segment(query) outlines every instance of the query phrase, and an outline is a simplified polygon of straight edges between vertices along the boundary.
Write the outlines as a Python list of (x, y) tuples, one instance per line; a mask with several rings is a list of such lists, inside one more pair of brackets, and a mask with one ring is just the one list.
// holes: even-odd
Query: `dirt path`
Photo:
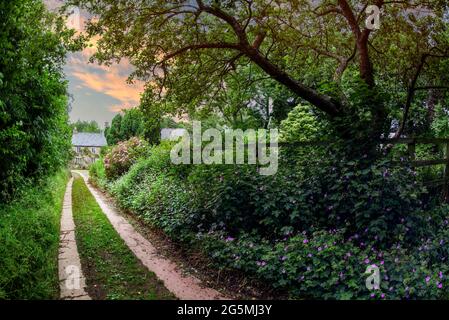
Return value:
[(90, 191), (109, 220), (115, 229), (139, 260), (162, 281), (167, 289), (173, 293), (178, 298), (184, 300), (204, 300), (227, 299), (214, 289), (203, 287), (199, 279), (190, 275), (183, 274), (176, 264), (169, 260), (160, 256), (155, 248), (149, 241), (136, 231), (134, 227), (111, 206), (107, 202), (103, 195), (88, 183), (88, 171), (74, 171), (82, 176)]
[(58, 266), (60, 285), (60, 298), (66, 300), (91, 300), (85, 289), (86, 287), (85, 278), (82, 272), (81, 265), (75, 238), (75, 226), (72, 213), (72, 191), (73, 177), (67, 184), (66, 192), (64, 197), (63, 208), (61, 219), (60, 242), (58, 261)]

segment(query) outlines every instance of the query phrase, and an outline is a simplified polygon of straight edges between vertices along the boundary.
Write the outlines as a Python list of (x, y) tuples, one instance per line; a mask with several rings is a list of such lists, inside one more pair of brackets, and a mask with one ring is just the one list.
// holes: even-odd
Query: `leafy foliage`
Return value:
[(66, 164), (69, 160), (70, 140), (71, 131), (68, 122), (67, 86), (63, 75), (62, 68), (67, 50), (76, 46), (69, 41), (74, 32), (65, 30), (64, 21), (59, 17), (46, 11), (44, 4), (37, 0), (27, 0), (25, 1), (1, 1), (0, 6), (1, 23), (0, 44), (0, 164), (0, 202), (10, 200), (14, 193), (26, 182), (38, 179)]

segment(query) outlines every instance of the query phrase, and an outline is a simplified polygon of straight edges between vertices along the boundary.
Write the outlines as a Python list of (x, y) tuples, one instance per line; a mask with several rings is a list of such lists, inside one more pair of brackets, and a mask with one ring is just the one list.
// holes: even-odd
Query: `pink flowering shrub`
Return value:
[(104, 158), (104, 164), (106, 176), (108, 180), (112, 180), (116, 179), (128, 171), (133, 164), (140, 158), (143, 157), (148, 149), (148, 143), (140, 138), (134, 137), (127, 141), (121, 142), (117, 145), (111, 149), (111, 150)]

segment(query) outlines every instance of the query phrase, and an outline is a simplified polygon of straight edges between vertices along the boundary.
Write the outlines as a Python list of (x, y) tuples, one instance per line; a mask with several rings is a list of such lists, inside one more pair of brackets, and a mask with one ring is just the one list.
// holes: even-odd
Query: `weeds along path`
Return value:
[(60, 285), (60, 298), (68, 300), (90, 300), (90, 296), (87, 294), (86, 289), (85, 278), (82, 271), (75, 235), (75, 226), (72, 213), (72, 192), (73, 178), (71, 178), (67, 185), (66, 191), (63, 202), (63, 207), (61, 219), (60, 240), (60, 244), (58, 260), (58, 266)]
[(217, 291), (210, 288), (204, 287), (199, 279), (190, 275), (183, 274), (176, 264), (158, 254), (157, 250), (149, 241), (136, 231), (134, 227), (110, 205), (103, 195), (89, 184), (87, 171), (73, 171), (82, 176), (89, 190), (114, 228), (138, 259), (163, 282), (166, 288), (178, 298), (184, 300), (206, 300), (227, 299)]

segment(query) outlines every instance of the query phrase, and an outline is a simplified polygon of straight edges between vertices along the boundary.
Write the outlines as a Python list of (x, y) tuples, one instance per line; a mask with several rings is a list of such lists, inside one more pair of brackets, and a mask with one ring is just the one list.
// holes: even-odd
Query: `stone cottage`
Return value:
[(76, 168), (80, 168), (84, 169), (97, 160), (100, 156), (101, 148), (107, 146), (107, 142), (103, 132), (101, 133), (96, 133), (74, 132), (72, 138), (72, 149), (74, 153), (73, 166)]

